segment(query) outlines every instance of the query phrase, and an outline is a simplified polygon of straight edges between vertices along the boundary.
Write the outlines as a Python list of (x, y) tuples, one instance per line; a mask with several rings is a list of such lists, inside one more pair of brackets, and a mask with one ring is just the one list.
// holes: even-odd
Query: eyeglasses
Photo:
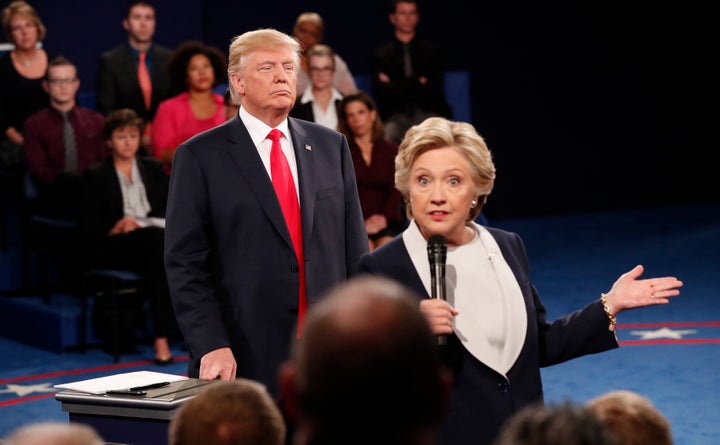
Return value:
[(76, 78), (62, 78), (60, 79), (49, 79), (47, 80), (49, 84), (56, 85), (69, 85), (73, 83), (78, 79)]
[(334, 71), (334, 68), (328, 66), (324, 67), (312, 67), (313, 66), (309, 67), (309, 69), (310, 72), (329, 72)]

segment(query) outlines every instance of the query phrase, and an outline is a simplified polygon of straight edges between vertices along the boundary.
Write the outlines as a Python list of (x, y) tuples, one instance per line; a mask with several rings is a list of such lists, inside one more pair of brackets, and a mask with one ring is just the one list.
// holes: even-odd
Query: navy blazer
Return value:
[(150, 111), (146, 109), (137, 74), (137, 64), (134, 53), (129, 44), (124, 43), (111, 50), (103, 53), (100, 57), (96, 84), (96, 109), (105, 115), (114, 110), (122, 108), (129, 108), (134, 110), (146, 121), (153, 121), (159, 103), (172, 95), (169, 76), (166, 69), (173, 52), (169, 48), (153, 43), (150, 48), (150, 53), (152, 60), (151, 74), (152, 86), (152, 94)]
[[(469, 353), (454, 334), (449, 336), (445, 354), (449, 365), (457, 375), (449, 412), (438, 437), (438, 445), (466, 445), (491, 444), (504, 421), (523, 406), (544, 400), (540, 368), (581, 356), (618, 347), (614, 334), (608, 330), (608, 320), (599, 299), (580, 310), (552, 322), (546, 321), (546, 311), (535, 288), (530, 281), (528, 259), (522, 240), (517, 234), (493, 228), (486, 227), (499, 246), (503, 256), (517, 280), (525, 302), (528, 324), (525, 342), (516, 362), (505, 377), (482, 363)], [(423, 298), (429, 298), (400, 235), (362, 258), (359, 267), (361, 273), (381, 274), (405, 284)]]
[[(238, 365), (237, 376), (255, 379), (265, 384), (271, 392), (275, 391), (278, 366), (287, 358), (297, 319), (299, 277), (297, 260), (286, 224), (270, 178), (244, 124), (238, 116), (223, 124), (195, 136), (179, 146), (174, 157), (166, 222), (166, 270), (178, 322), (190, 353), (189, 376), (198, 377), (200, 359), (205, 354), (221, 347), (231, 347)], [(369, 250), (348, 143), (342, 134), (314, 123), (287, 118), (297, 161), (308, 303), (313, 304), (329, 288), (356, 273), (359, 258)]]

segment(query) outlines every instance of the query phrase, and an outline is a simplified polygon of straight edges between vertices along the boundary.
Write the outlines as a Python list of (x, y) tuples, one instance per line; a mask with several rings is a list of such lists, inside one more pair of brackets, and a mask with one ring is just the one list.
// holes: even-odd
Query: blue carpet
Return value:
[[(634, 390), (650, 398), (671, 422), (676, 445), (716, 445), (720, 436), (720, 275), (720, 205), (699, 205), (492, 221), (492, 225), (519, 233), (525, 241), (530, 259), (532, 276), (552, 319), (579, 308), (608, 290), (618, 276), (638, 264), (646, 266), (646, 276), (676, 275), (685, 283), (681, 294), (668, 305), (623, 312), (618, 318), (621, 348), (543, 369), (545, 395), (548, 401), (571, 400), (581, 402), (609, 390), (623, 388)], [(163, 367), (152, 364), (152, 347), (145, 344), (138, 354), (122, 355), (120, 365), (113, 365), (110, 355), (93, 349), (86, 354), (70, 352), (54, 353), (0, 337), (0, 438), (22, 423), (41, 420), (68, 420), (53, 396), (52, 385), (122, 372), (145, 369), (180, 374), (186, 373), (186, 362)], [(184, 355), (180, 344), (175, 344), (172, 352), (177, 356)]]
[(171, 349), (177, 360), (172, 364), (163, 366), (155, 365), (153, 359), (153, 350), (150, 344), (140, 345), (138, 353), (122, 355), (119, 363), (114, 364), (110, 355), (98, 349), (91, 349), (84, 354), (79, 352), (54, 353), (18, 342), (0, 337), (0, 350), (3, 360), (0, 370), (0, 439), (16, 427), (26, 423), (40, 421), (68, 421), (68, 414), (62, 411), (60, 402), (55, 400), (53, 385), (126, 372), (146, 370), (181, 375), (186, 375), (187, 367), (187, 356), (179, 342), (171, 342)]
[[(546, 401), (570, 400), (582, 402), (609, 390), (622, 388), (636, 391), (650, 398), (671, 422), (676, 445), (717, 445), (720, 435), (720, 284), (720, 206), (691, 206), (536, 218), (493, 222), (496, 226), (519, 233), (525, 241), (531, 264), (533, 280), (548, 310), (549, 317), (554, 318), (579, 308), (609, 289), (618, 276), (638, 264), (644, 264), (646, 277), (674, 275), (684, 282), (681, 294), (666, 305), (627, 311), (618, 316), (620, 349), (585, 357), (542, 370)], [(642, 336), (658, 335), (663, 326), (670, 327), (673, 334), (682, 333), (682, 340), (663, 337), (654, 340), (642, 340)]]

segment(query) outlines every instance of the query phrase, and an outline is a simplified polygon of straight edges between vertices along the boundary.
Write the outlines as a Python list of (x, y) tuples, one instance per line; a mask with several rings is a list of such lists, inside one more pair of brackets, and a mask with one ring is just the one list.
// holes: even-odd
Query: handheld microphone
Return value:
[[(447, 242), (443, 235), (436, 234), (431, 236), (428, 240), (427, 249), (431, 272), (431, 294), (432, 298), (439, 298), (446, 301), (446, 283), (445, 276), (447, 249)], [(448, 342), (445, 334), (440, 334), (437, 339), (438, 345), (443, 346)]]

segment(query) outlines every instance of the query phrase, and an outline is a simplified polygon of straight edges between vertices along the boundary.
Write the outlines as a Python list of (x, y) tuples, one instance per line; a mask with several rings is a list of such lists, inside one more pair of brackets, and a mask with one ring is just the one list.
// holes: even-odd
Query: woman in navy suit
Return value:
[(174, 320), (173, 312), (163, 263), (164, 241), (164, 220), (168, 194), (168, 177), (161, 162), (155, 158), (137, 156), (143, 128), (143, 120), (131, 109), (119, 109), (107, 115), (102, 134), (111, 150), (111, 157), (87, 169), (84, 173), (85, 188), (81, 226), (88, 242), (88, 260), (93, 267), (129, 269), (143, 275), (144, 293), (149, 300), (152, 325), (155, 332), (155, 359), (158, 364), (167, 364), (172, 362), (167, 336)]
[[(615, 316), (625, 309), (669, 302), (669, 298), (678, 295), (682, 283), (674, 277), (639, 279), (644, 269), (638, 266), (618, 278), (609, 291), (582, 309), (552, 322), (546, 319), (546, 311), (529, 276), (527, 255), (522, 240), (517, 234), (473, 223), (494, 186), (495, 168), (485, 142), (470, 124), (432, 117), (413, 127), (406, 133), (396, 158), (395, 184), (403, 196), (411, 223), (401, 235), (361, 258), (361, 272), (381, 274), (402, 282), (423, 296), (420, 306), (435, 334), (446, 336), (444, 354), (455, 375), (455, 387), (448, 416), (440, 432), (438, 445), (491, 444), (505, 420), (521, 408), (543, 399), (540, 368), (581, 356), (616, 348), (618, 344), (614, 331)], [(446, 276), (446, 300), (430, 299), (431, 275), (427, 250), (428, 240), (432, 235), (442, 235), (447, 243)]]

